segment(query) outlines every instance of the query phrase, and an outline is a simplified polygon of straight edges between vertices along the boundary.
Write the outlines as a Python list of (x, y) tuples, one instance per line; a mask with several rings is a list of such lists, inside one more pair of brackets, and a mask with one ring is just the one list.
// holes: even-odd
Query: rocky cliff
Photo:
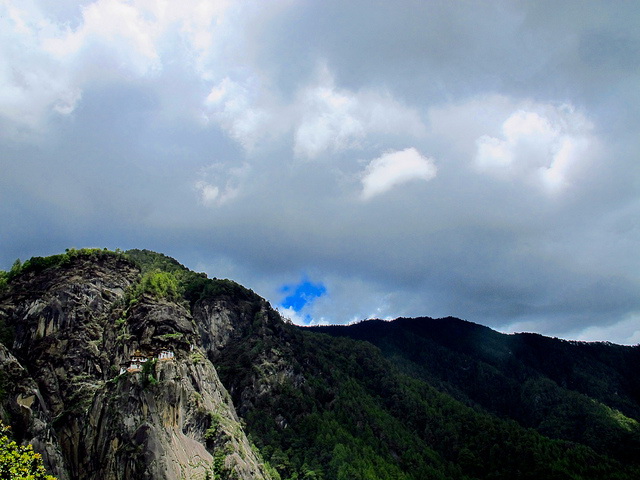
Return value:
[[(226, 339), (225, 324), (197, 328), (188, 302), (139, 290), (141, 269), (122, 255), (92, 250), (89, 254), (66, 255), (54, 268), (27, 268), (14, 277), (0, 299), (0, 322), (5, 333), (5, 345), (0, 345), (1, 414), (19, 440), (30, 442), (41, 453), (49, 470), (61, 480), (150, 479), (172, 480), (218, 478), (258, 479), (270, 478), (246, 437), (228, 393), (219, 379), (208, 353)], [(217, 318), (229, 317), (222, 305), (218, 305)]]

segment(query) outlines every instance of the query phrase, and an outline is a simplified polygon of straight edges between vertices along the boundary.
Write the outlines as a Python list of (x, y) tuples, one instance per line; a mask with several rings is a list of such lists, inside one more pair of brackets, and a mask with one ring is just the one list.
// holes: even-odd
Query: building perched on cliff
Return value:
[(169, 360), (174, 358), (174, 352), (170, 350), (162, 350), (158, 353), (157, 358), (159, 360)]
[(170, 360), (176, 357), (173, 350), (163, 349), (158, 351), (147, 354), (137, 350), (132, 354), (129, 361), (121, 365), (120, 374), (129, 373), (134, 373), (142, 371), (143, 365), (148, 361), (155, 358), (161, 361)]

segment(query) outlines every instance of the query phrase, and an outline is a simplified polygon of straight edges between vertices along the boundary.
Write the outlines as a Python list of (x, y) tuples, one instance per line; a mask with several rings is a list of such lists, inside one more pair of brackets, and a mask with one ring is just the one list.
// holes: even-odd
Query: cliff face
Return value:
[[(106, 253), (75, 257), (57, 268), (26, 272), (13, 279), (9, 289), (0, 300), (0, 322), (14, 331), (10, 349), (0, 345), (0, 381), (2, 389), (2, 416), (12, 424), (14, 436), (30, 442), (41, 452), (50, 471), (60, 479), (200, 479), (231, 476), (242, 479), (269, 478), (247, 439), (230, 399), (204, 349), (188, 305), (142, 293), (132, 297), (131, 293), (140, 278), (140, 270), (121, 256)], [(131, 364), (133, 354), (140, 354), (147, 362)], [(215, 345), (214, 336), (205, 335), (208, 349)], [(158, 353), (164, 350), (169, 359), (158, 359)], [(230, 316), (220, 309), (220, 317)]]

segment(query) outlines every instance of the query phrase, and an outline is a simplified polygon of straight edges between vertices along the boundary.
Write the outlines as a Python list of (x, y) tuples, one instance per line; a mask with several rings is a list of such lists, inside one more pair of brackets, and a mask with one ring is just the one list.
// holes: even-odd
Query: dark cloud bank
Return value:
[[(9, 268), (14, 259), (57, 253), (68, 247), (150, 248), (175, 257), (189, 267), (247, 284), (298, 322), (343, 323), (368, 317), (455, 315), (506, 331), (528, 330), (569, 338), (634, 343), (640, 342), (639, 161), (640, 8), (634, 2), (240, 2), (188, 1), (172, 12), (148, 2), (103, 0), (92, 2), (9, 2), (0, 6), (0, 268)], [(299, 302), (287, 297), (306, 285), (319, 289)]]

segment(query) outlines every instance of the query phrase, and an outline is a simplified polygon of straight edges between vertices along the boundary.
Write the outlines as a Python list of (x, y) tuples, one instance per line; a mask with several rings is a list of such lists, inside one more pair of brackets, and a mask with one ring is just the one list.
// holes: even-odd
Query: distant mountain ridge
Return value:
[(370, 342), (380, 348), (384, 356), (405, 373), (424, 380), (467, 404), (516, 421), (524, 426), (534, 428), (547, 436), (579, 442), (629, 461), (640, 452), (640, 438), (635, 427), (640, 416), (640, 378), (637, 374), (640, 363), (640, 348), (616, 345), (606, 342), (582, 342), (561, 340), (532, 333), (502, 334), (483, 326), (451, 317), (438, 319), (425, 318), (400, 318), (392, 322), (373, 320), (349, 326), (312, 327), (314, 331)]
[(237, 283), (192, 272), (170, 257), (146, 250), (116, 251), (83, 249), (15, 264), (11, 271), (0, 274), (0, 415), (19, 442), (33, 444), (49, 470), (61, 480), (194, 479), (407, 479), (631, 479), (640, 477), (640, 414), (639, 347), (561, 341), (534, 334), (505, 335), (460, 319), (402, 318), (392, 322), (368, 321), (349, 326), (301, 328), (285, 322), (265, 300)]

